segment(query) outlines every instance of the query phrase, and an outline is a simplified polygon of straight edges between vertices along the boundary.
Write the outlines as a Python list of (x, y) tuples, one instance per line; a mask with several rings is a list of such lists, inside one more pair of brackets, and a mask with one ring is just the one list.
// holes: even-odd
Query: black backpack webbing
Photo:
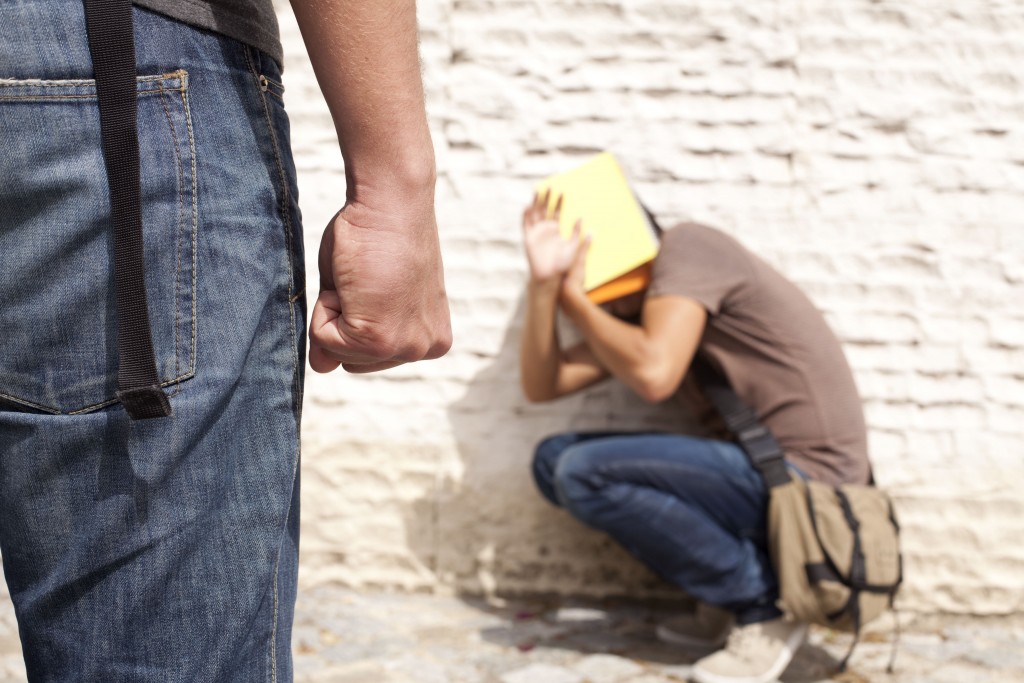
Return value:
[(791, 478), (786, 468), (783, 451), (771, 432), (760, 422), (754, 410), (741, 400), (720, 370), (699, 353), (692, 358), (691, 368), (703, 392), (723, 421), (728, 431), (736, 440), (752, 464), (758, 470), (769, 489), (789, 483)]
[(114, 273), (116, 296), (118, 359), (117, 396), (133, 420), (171, 416), (171, 406), (159, 383), (149, 321), (145, 281), (139, 150), (137, 119), (136, 71), (131, 0), (84, 0), (86, 26), (96, 85), (100, 119), (103, 152), (110, 192), (111, 216), (114, 243)]

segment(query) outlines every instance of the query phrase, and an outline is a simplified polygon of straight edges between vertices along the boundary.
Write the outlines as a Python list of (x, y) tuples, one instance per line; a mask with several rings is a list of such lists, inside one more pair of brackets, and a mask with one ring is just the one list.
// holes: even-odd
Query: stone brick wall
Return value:
[[(520, 397), (515, 366), (525, 272), (518, 220), (535, 181), (606, 148), (616, 152), (642, 197), (667, 225), (684, 217), (716, 224), (755, 249), (808, 292), (842, 338), (865, 401), (877, 478), (895, 493), (904, 528), (908, 582), (902, 604), (910, 609), (999, 614), (1024, 608), (1024, 152), (1024, 6), (1012, 1), (920, 0), (421, 0), (422, 49), (429, 114), (439, 161), (438, 208), (457, 345), (447, 358), (369, 377), (309, 376), (304, 439), (302, 582), (406, 589), (649, 595), (673, 595), (616, 547), (540, 501), (527, 471), (532, 445), (544, 434), (568, 428), (678, 426), (672, 407), (646, 408), (612, 383), (553, 405), (530, 406)], [(312, 273), (321, 228), (344, 200), (344, 180), (335, 138), (290, 11), (280, 7), (287, 56), (285, 75)]]

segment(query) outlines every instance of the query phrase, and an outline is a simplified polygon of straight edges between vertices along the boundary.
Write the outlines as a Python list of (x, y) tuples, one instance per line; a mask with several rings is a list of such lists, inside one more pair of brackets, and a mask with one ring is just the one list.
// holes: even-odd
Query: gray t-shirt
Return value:
[[(793, 284), (727, 234), (705, 226), (687, 223), (666, 231), (654, 267), (648, 297), (677, 295), (694, 299), (710, 313), (700, 347), (720, 367), (739, 396), (756, 411), (762, 422), (773, 432), (791, 462), (813, 478), (830, 483), (867, 483), (869, 476), (866, 429), (860, 396), (838, 340), (810, 300)], [(685, 382), (681, 396), (687, 404), (691, 395)]]
[(155, 11), (193, 26), (214, 31), (252, 46), (266, 53), (276, 60), (279, 66), (283, 64), (283, 52), (279, 35), (279, 29), (272, 0), (133, 0), (136, 5)]

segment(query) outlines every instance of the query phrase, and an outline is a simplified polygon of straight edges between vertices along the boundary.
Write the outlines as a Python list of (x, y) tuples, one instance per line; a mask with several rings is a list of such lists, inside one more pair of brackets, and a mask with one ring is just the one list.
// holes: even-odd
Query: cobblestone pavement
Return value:
[[(655, 624), (674, 613), (665, 607), (637, 604), (521, 601), (495, 605), (480, 600), (418, 595), (362, 593), (336, 588), (318, 588), (300, 595), (294, 635), (296, 683), (678, 683), (686, 680), (694, 655), (655, 639)], [(821, 681), (900, 683), (1024, 682), (1024, 615), (1000, 618), (904, 617), (896, 675), (884, 673), (891, 650), (888, 632), (870, 631), (856, 652), (851, 669), (843, 675), (832, 674), (850, 642), (848, 637), (816, 629), (781, 679), (785, 683), (810, 683)], [(9, 602), (0, 603), (0, 683), (26, 681), (13, 616)]]

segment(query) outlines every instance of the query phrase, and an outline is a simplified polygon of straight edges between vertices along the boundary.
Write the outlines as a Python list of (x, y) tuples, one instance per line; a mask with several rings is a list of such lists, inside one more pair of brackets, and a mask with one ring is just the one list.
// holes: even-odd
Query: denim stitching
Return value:
[[(180, 310), (181, 248), (182, 219), (184, 214), (184, 181), (181, 160), (181, 151), (176, 131), (163, 93), (161, 93), (161, 103), (170, 129), (175, 151), (175, 162), (178, 179), (178, 191), (179, 205), (178, 224), (176, 232), (176, 257), (177, 261), (175, 275), (174, 304), (175, 320), (174, 324), (175, 336), (175, 375), (180, 374), (180, 325), (181, 319)], [(175, 397), (180, 391), (180, 385), (178, 385), (167, 398)]]
[[(289, 323), (291, 334), (294, 372), (293, 387), (296, 403), (295, 418), (298, 431), (298, 408), (302, 400), (302, 388), (299, 379), (299, 357), (294, 305), (299, 297), (293, 295), (294, 275), (293, 252), (294, 228), (290, 213), (290, 190), (281, 157), (280, 147), (267, 102), (261, 91), (260, 99), (272, 144), (272, 150), (278, 171), (281, 193), (279, 208), (286, 230), (286, 245), (287, 251)], [(272, 683), (277, 682), (276, 657), (276, 649), (278, 618), (278, 578), (279, 574), (281, 546), (279, 545), (275, 561), (274, 580), (274, 609), (272, 638), (271, 671)], [(250, 47), (246, 46), (244, 51), (246, 62), (252, 75), (258, 80), (260, 75), (252, 60)], [(292, 489), (293, 493), (299, 465), (299, 454), (296, 448), (292, 477)], [(290, 507), (285, 519), (285, 526), (290, 515)]]
[[(280, 147), (266, 100), (261, 91), (260, 101), (263, 107), (279, 177), (281, 193), (281, 200), (279, 204), (279, 210), (286, 227), (286, 245), (288, 252), (288, 295), (293, 358), (296, 369), (293, 383), (296, 399), (296, 416), (302, 399), (302, 389), (297, 370), (299, 361), (294, 304), (298, 299), (293, 296), (294, 274), (293, 253), (294, 227), (291, 220), (290, 211), (290, 191), (281, 158)], [(252, 62), (250, 54), (250, 48), (246, 46), (245, 56), (252, 75), (258, 79), (260, 75)]]
[[(80, 95), (48, 95), (40, 94), (38, 95), (16, 96), (0, 95), (0, 100), (5, 101), (42, 101), (68, 99), (83, 99), (87, 100), (96, 98), (96, 94)], [(137, 92), (137, 96), (142, 96), (159, 94), (165, 89), (151, 89)]]
[[(189, 140), (191, 160), (192, 202), (192, 289), (191, 297), (192, 311), (191, 346), (189, 365), (190, 373), (194, 375), (196, 368), (197, 312), (197, 253), (198, 211), (196, 157), (195, 144), (191, 114), (187, 91), (184, 89), (180, 92), (184, 108), (187, 132)], [(186, 72), (183, 80), (186, 86), (188, 77)]]
[[(53, 414), (62, 415), (78, 415), (88, 413), (92, 411), (101, 409), (118, 403), (120, 399), (114, 398), (105, 401), (72, 411), (65, 413), (58, 411)], [(163, 381), (159, 385), (162, 389), (194, 377), (194, 371), (189, 371), (175, 378)]]
[[(260, 100), (264, 113), (271, 139), (275, 162), (278, 168), (279, 180), (282, 184), (282, 200), (278, 202), (280, 212), (287, 228), (286, 243), (288, 250), (288, 264), (289, 268), (288, 289), (288, 296), (290, 300), (292, 281), (290, 222), (287, 212), (287, 185), (279, 155), (276, 136), (265, 98), (261, 96)], [(271, 683), (276, 683), (277, 679), (276, 660), (276, 653), (278, 618), (277, 584), (280, 565), (281, 547), (279, 543), (275, 559), (273, 591), (274, 595), (270, 652)], [(250, 46), (243, 46), (243, 53), (248, 67), (252, 76), (259, 80), (259, 74), (252, 60), (251, 50)], [(294, 313), (293, 304), (289, 301), (289, 324), (291, 328), (293, 355), (296, 351), (295, 346)], [(284, 522), (287, 526), (287, 514)], [(286, 533), (283, 528), (281, 532)]]
[[(96, 99), (95, 80), (66, 80), (8, 79), (0, 79), (0, 88), (30, 89), (43, 88), (86, 88), (89, 92), (78, 94), (53, 95), (42, 93), (26, 95), (9, 95), (0, 93), (0, 101), (39, 101), (73, 99)], [(142, 96), (162, 93), (167, 90), (183, 91), (187, 85), (187, 72), (181, 69), (173, 73), (136, 78), (136, 96)], [(179, 80), (180, 84), (174, 87), (167, 86), (165, 82), (170, 80)]]
[(0, 393), (0, 398), (5, 400), (39, 410), (48, 413), (56, 415), (61, 414), (59, 410), (23, 399), (6, 394)]
[[(87, 87), (95, 89), (95, 79), (0, 79), (0, 87)], [(176, 71), (158, 75), (142, 76), (136, 78), (137, 84), (147, 84), (158, 81), (181, 79), (188, 73), (182, 68)], [(183, 85), (173, 89), (182, 89)]]
[(273, 622), (271, 650), (271, 683), (276, 683), (277, 679), (276, 658), (277, 626), (278, 622), (279, 600), (279, 589), (278, 585), (279, 581), (280, 553), (280, 546), (278, 552), (278, 558), (275, 564), (273, 583)]

